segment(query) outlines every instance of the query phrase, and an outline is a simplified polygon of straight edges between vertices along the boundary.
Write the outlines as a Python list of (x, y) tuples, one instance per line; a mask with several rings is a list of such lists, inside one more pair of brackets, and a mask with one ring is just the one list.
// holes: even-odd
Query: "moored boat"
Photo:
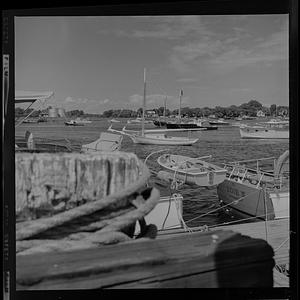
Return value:
[(106, 151), (111, 152), (120, 150), (123, 137), (122, 135), (112, 134), (113, 133), (102, 132), (97, 140), (88, 144), (86, 144), (82, 145), (81, 151), (85, 153), (91, 152)]
[(244, 126), (240, 126), (240, 132), (241, 138), (256, 139), (289, 139), (289, 121), (279, 120), (271, 119), (273, 120), (267, 121), (269, 122), (264, 122), (251, 126), (248, 125)]
[(213, 120), (209, 120), (209, 123), (212, 125), (229, 125), (230, 123), (225, 121), (223, 118), (218, 118), (220, 119)]
[(133, 142), (139, 144), (160, 145), (190, 145), (195, 144), (198, 140), (198, 138), (179, 137), (173, 136), (169, 136), (163, 133), (159, 133), (149, 134), (148, 133), (143, 135), (139, 134), (131, 134), (130, 136)]
[(75, 120), (72, 120), (64, 122), (66, 124), (64, 125), (71, 126), (84, 126), (84, 123), (78, 122)]
[(187, 184), (195, 184), (199, 186), (213, 186), (218, 184), (222, 182), (226, 179), (226, 174), (227, 170), (204, 160), (203, 159), (212, 157), (210, 156), (196, 158), (192, 158), (185, 156), (180, 155), (164, 154), (159, 157), (157, 161), (160, 166), (164, 168), (171, 176), (169, 178), (174, 178), (178, 180), (182, 181)]
[[(144, 69), (144, 95), (143, 99), (142, 118), (137, 118), (139, 124), (141, 122), (141, 131), (125, 130), (125, 126), (122, 130), (116, 130), (109, 127), (108, 131), (119, 133), (129, 136), (133, 142), (137, 144), (158, 145), (191, 145), (197, 142), (199, 138), (169, 136), (164, 132), (163, 134), (160, 129), (154, 130), (150, 130), (152, 133), (145, 129), (145, 122), (146, 122), (145, 118), (146, 96), (146, 69)], [(132, 120), (129, 120), (128, 122), (132, 123)], [(152, 121), (149, 122), (153, 123)]]
[[(272, 163), (275, 158), (268, 158), (235, 162), (224, 166), (227, 170), (227, 178), (217, 186), (218, 197), (222, 204), (228, 208), (237, 215), (244, 218), (249, 218), (267, 220), (289, 217), (289, 151), (285, 151), (274, 163), (273, 170), (262, 171), (262, 166), (268, 161)], [(255, 167), (246, 167), (245, 165), (250, 163), (255, 164)]]
[(186, 129), (190, 128), (194, 129), (196, 128), (210, 130), (217, 130), (218, 128), (217, 126), (211, 125), (209, 121), (205, 120), (200, 120), (194, 119), (194, 120), (186, 122), (168, 122), (166, 123), (166, 127), (169, 129), (182, 128)]

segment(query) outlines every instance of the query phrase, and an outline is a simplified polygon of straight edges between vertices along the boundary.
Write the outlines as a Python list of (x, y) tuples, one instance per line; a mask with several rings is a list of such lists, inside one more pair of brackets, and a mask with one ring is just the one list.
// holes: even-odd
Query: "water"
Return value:
[[(222, 163), (231, 161), (271, 157), (278, 157), (285, 151), (289, 149), (289, 140), (248, 140), (240, 138), (239, 128), (234, 126), (219, 126), (218, 130), (206, 131), (198, 131), (190, 133), (192, 137), (199, 137), (199, 141), (195, 144), (191, 146), (172, 146), (142, 145), (134, 144), (129, 137), (124, 136), (121, 151), (130, 152), (134, 152), (143, 162), (149, 154), (156, 151), (168, 149), (167, 151), (150, 156), (147, 160), (147, 167), (155, 172), (159, 171), (160, 167), (156, 161), (159, 155), (163, 153), (179, 154), (191, 157), (196, 157), (212, 155), (211, 163)], [(208, 213), (219, 208), (219, 204), (217, 195), (216, 188), (209, 188), (194, 186), (182, 185), (177, 192), (181, 193), (184, 199), (183, 208), (183, 218), (188, 226), (214, 225), (232, 220), (233, 216), (227, 215), (221, 210), (212, 213)], [(26, 130), (30, 130), (35, 137), (50, 138), (48, 139), (59, 140), (67, 139), (75, 149), (79, 150), (82, 144), (87, 144), (99, 138), (101, 132), (106, 130), (110, 124), (105, 118), (101, 120), (96, 120), (91, 123), (84, 126), (73, 127), (64, 125), (63, 121), (32, 124), (24, 124), (16, 128), (16, 135), (21, 136), (25, 135)], [(162, 196), (170, 195), (170, 191), (169, 186), (152, 174), (149, 183), (159, 189)], [(127, 125), (127, 129), (139, 130), (141, 128), (137, 125), (128, 125), (125, 120), (121, 123), (112, 124), (114, 129), (122, 129), (123, 126)], [(171, 133), (178, 136), (188, 135), (188, 133), (177, 133)], [(154, 125), (147, 125), (146, 128), (155, 128)], [(208, 215), (200, 217), (203, 213)], [(255, 121), (247, 121), (251, 123)]]

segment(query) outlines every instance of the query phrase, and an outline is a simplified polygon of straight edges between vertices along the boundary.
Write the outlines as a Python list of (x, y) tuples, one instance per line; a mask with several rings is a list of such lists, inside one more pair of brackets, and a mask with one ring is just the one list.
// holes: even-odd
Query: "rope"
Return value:
[(210, 214), (219, 210), (223, 209), (228, 206), (229, 206), (234, 203), (237, 203), (243, 199), (257, 192), (256, 190), (255, 192), (251, 193), (240, 198), (231, 202), (216, 209), (201, 215), (187, 221), (185, 222), (190, 222), (202, 217)]
[(245, 218), (240, 219), (232, 221), (220, 223), (219, 224), (215, 224), (208, 227), (211, 228), (227, 225), (228, 225), (236, 223), (243, 221), (245, 221), (255, 219), (262, 217), (266, 216), (265, 215), (265, 214), (257, 216), (256, 216)]
[(17, 229), (16, 236), (16, 240), (22, 240), (27, 239), (42, 232), (55, 227), (63, 225), (65, 223), (77, 218), (88, 215), (105, 208), (110, 205), (118, 203), (120, 200), (130, 196), (138, 190), (145, 186), (146, 182), (150, 175), (148, 168), (144, 165), (142, 165), (142, 173), (136, 182), (130, 185), (123, 190), (116, 193), (112, 195), (105, 197), (100, 200), (87, 203), (48, 218), (39, 219), (32, 221), (28, 222), (27, 224), (21, 223), (22, 228)]
[(290, 238), (289, 237), (281, 243), (275, 250), (274, 248), (274, 252), (275, 252), (281, 248)]
[(180, 211), (179, 197), (180, 199), (181, 197), (181, 195), (179, 194), (173, 194), (174, 199), (176, 207), (177, 213), (178, 218), (183, 226), (184, 230), (190, 232), (188, 233), (192, 233), (193, 231), (192, 229), (187, 226)]
[(168, 210), (162, 225), (162, 229), (164, 229), (165, 225), (165, 223), (169, 215), (171, 205), (171, 201), (172, 195), (170, 195), (169, 200)]
[[(126, 232), (130, 226), (135, 225), (135, 222), (139, 220), (143, 220), (143, 217), (153, 209), (159, 200), (159, 191), (154, 188), (150, 191), (150, 195), (145, 202), (138, 204), (138, 208), (133, 211), (128, 211), (124, 214), (108, 220), (105, 227), (92, 233), (86, 232), (78, 232), (70, 235), (65, 238), (57, 240), (31, 240), (17, 241), (17, 249), (18, 255), (30, 254), (39, 252), (60, 251), (65, 251), (90, 248), (104, 244), (111, 244), (131, 240), (131, 237)], [(147, 236), (147, 232), (145, 231), (141, 237)], [(151, 229), (151, 225), (144, 229)], [(124, 233), (121, 231), (127, 228)]]
[(267, 219), (268, 214), (267, 211), (267, 204), (266, 202), (267, 198), (266, 189), (264, 189), (264, 198), (265, 214), (265, 223), (264, 221), (265, 227), (266, 241), (268, 241), (268, 234)]

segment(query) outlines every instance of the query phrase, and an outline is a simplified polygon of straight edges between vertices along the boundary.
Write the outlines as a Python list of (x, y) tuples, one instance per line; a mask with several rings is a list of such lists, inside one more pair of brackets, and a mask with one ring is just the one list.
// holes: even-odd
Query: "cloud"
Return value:
[(232, 37), (224, 37), (219, 39), (215, 39), (211, 37), (201, 37), (198, 41), (190, 42), (181, 45), (177, 45), (173, 47), (169, 60), (170, 66), (178, 72), (181, 73), (186, 73), (191, 72), (202, 66), (203, 69), (224, 72), (233, 70), (237, 68), (257, 64), (271, 65), (273, 62), (287, 60), (288, 58), (288, 31), (286, 25), (278, 31), (264, 38), (261, 37), (247, 40), (247, 44), (243, 43), (245, 36), (241, 37), (237, 35), (233, 35)]
[[(82, 110), (86, 112), (95, 113), (99, 113), (107, 103), (111, 102), (111, 100), (107, 98), (103, 100), (99, 99), (78, 98), (74, 98), (74, 97), (69, 96), (67, 97), (66, 97), (64, 101), (63, 100), (63, 106), (68, 110)], [(56, 103), (57, 107), (62, 105), (62, 103)]]
[(184, 16), (148, 16), (128, 17), (127, 20), (131, 21), (135, 28), (130, 30), (111, 29), (109, 30), (99, 30), (98, 33), (105, 34), (113, 34), (117, 36), (123, 37), (136, 38), (155, 38), (162, 39), (175, 40), (188, 37), (197, 36), (200, 34), (204, 36), (205, 35), (210, 35), (213, 33), (206, 28), (201, 20), (201, 16), (193, 15), (188, 15)]
[(191, 83), (198, 82), (199, 80), (199, 78), (179, 78), (175, 81), (182, 83)]
[(69, 96), (65, 98), (64, 102), (69, 103), (75, 102), (75, 100), (71, 97)]

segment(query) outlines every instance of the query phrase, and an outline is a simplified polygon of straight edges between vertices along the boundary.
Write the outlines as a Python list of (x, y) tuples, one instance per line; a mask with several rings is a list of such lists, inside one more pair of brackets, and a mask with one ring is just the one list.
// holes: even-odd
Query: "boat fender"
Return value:
[(209, 173), (208, 171), (208, 183), (211, 185), (213, 185), (214, 181), (214, 172), (210, 171)]

